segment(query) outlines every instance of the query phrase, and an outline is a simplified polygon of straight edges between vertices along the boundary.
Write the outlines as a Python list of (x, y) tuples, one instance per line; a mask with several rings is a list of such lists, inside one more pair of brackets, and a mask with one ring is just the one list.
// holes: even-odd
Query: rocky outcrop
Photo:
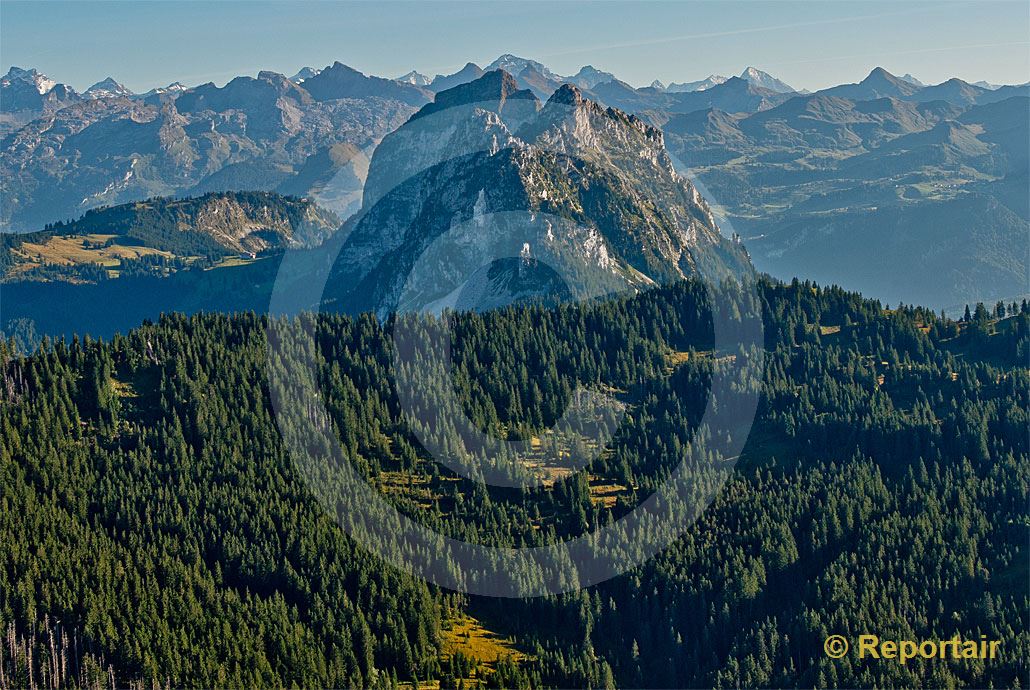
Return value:
[[(348, 236), (327, 289), (327, 304), (354, 310), (371, 309), (383, 314), (406, 306), (405, 295), (417, 294), (422, 304), (445, 299), (486, 262), (530, 256), (535, 265), (547, 265), (578, 285), (603, 285), (605, 290), (630, 289), (693, 275), (723, 276), (740, 271), (747, 262), (742, 250), (722, 237), (707, 205), (690, 183), (677, 175), (666, 152), (661, 131), (626, 113), (591, 102), (574, 85), (561, 86), (544, 105), (502, 69), (440, 94), (398, 130), (384, 138), (371, 160), (362, 213), (347, 224)], [(498, 281), (522, 285), (534, 283), (493, 272)]]

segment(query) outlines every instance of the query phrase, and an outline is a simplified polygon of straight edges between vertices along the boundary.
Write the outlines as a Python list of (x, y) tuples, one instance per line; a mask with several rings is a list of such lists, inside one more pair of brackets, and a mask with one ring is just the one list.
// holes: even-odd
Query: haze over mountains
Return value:
[[(697, 81), (634, 87), (590, 65), (564, 78), (537, 61), (506, 54), (483, 68), (471, 62), (454, 74), (429, 76), (413, 71), (398, 80), (365, 75), (339, 62), (321, 69), (305, 68), (290, 78), (273, 72), (235, 78), (225, 85), (170, 86), (135, 95), (110, 76), (81, 94), (36, 71), (12, 68), (0, 83), (0, 174), (5, 188), (0, 220), (2, 230), (31, 231), (56, 221), (73, 219), (90, 208), (162, 196), (195, 195), (219, 191), (270, 191), (310, 198), (344, 218), (360, 210), (370, 159), (379, 142), (440, 93), (481, 78), (486, 72), (504, 68), (517, 88), (544, 103), (565, 84), (574, 84), (582, 98), (629, 113), (662, 130), (681, 172), (691, 170), (716, 209), (743, 236), (757, 267), (781, 277), (815, 277), (886, 299), (950, 306), (964, 301), (1015, 296), (1025, 291), (1026, 171), (1028, 86), (975, 85), (956, 79), (929, 86), (878, 68), (860, 81), (806, 94), (751, 66), (736, 77), (711, 76)], [(851, 248), (875, 248), (866, 256), (849, 254)]]
[[(89, 212), (82, 220), (35, 233), (6, 235), (6, 297), (15, 296), (4, 318), (30, 318), (41, 331), (109, 333), (166, 310), (266, 309), (279, 259), (257, 255), (289, 246), (316, 246), (298, 254), (302, 271), (288, 278), (311, 284), (323, 267), (335, 261), (323, 299), (327, 308), (348, 312), (373, 310), (383, 316), (401, 307), (412, 289), (423, 301), (439, 301), (466, 282), (465, 268), (491, 267), (475, 281), (477, 309), (521, 299), (574, 296), (559, 284), (562, 279), (600, 294), (634, 290), (700, 274), (714, 280), (748, 271), (747, 257), (740, 245), (721, 235), (704, 198), (673, 169), (660, 130), (629, 114), (588, 101), (573, 84), (563, 85), (544, 105), (504, 70), (492, 70), (476, 80), (439, 93), (376, 148), (365, 185), (362, 211), (337, 230), (328, 223), (331, 217), (309, 201), (267, 193), (210, 194), (185, 201), (154, 200)], [(429, 247), (441, 257), (425, 274), (415, 270), (417, 261)], [(124, 306), (114, 314), (98, 309), (113, 302)], [(222, 260), (243, 251), (243, 263)], [(304, 306), (314, 308), (322, 298), (317, 294)], [(132, 282), (118, 276), (132, 266)]]

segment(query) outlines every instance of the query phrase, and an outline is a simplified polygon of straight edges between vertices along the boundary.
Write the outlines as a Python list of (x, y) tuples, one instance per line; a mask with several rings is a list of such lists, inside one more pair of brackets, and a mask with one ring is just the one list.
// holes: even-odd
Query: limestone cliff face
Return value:
[(606, 290), (639, 287), (693, 275), (716, 277), (738, 272), (747, 262), (744, 252), (721, 236), (709, 208), (691, 184), (674, 171), (660, 131), (616, 109), (605, 108), (583, 97), (575, 86), (565, 84), (544, 104), (500, 69), (442, 93), (378, 146), (370, 163), (362, 211), (347, 224), (348, 236), (327, 289), (327, 303), (351, 309), (372, 309), (382, 314), (404, 305), (404, 292), (418, 295), (423, 302), (441, 299), (468, 277), (467, 271), (493, 258), (518, 257), (525, 251), (544, 264), (560, 264), (566, 279), (605, 284)]
[(214, 194), (203, 198), (200, 203), (182, 208), (177, 220), (179, 231), (199, 233), (209, 236), (222, 246), (232, 251), (257, 253), (267, 249), (286, 247), (312, 247), (321, 244), (337, 227), (335, 217), (311, 203), (286, 199), (273, 195)]

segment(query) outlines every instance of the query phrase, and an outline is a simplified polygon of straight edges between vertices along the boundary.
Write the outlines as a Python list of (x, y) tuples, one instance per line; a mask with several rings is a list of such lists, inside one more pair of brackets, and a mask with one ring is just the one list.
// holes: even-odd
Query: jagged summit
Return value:
[(50, 113), (82, 100), (81, 96), (69, 86), (57, 82), (46, 75), (33, 68), (28, 69), (12, 66), (4, 77), (0, 78), (0, 112), (9, 113), (17, 112)]
[(32, 85), (39, 95), (44, 95), (56, 86), (57, 82), (34, 68), (21, 68), (16, 66), (12, 66), (5, 77), (0, 81), (4, 86), (8, 86), (16, 82), (20, 82)]
[(548, 100), (547, 103), (570, 105), (577, 106), (583, 104), (585, 100), (579, 88), (575, 84), (566, 83), (557, 89)]
[(474, 81), (440, 93), (404, 125), (383, 139), (371, 158), (362, 211), (352, 221), (327, 296), (328, 302), (385, 314), (397, 308), (408, 277), (425, 249), (442, 237), (455, 244), (430, 267), (434, 278), (415, 285), (422, 298), (443, 299), (453, 287), (447, 282), (489, 255), (515, 256), (528, 247), (534, 258), (557, 260), (587, 282), (632, 289), (700, 273), (710, 276), (737, 272), (747, 260), (720, 235), (710, 209), (690, 183), (675, 173), (659, 130), (622, 111), (594, 103), (575, 84), (560, 85), (543, 106), (505, 70), (493, 70)]

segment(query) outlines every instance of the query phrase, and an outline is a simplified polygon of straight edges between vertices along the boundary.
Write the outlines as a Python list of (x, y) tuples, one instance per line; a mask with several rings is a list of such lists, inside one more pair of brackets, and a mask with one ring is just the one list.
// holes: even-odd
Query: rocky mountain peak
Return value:
[(503, 70), (495, 70), (485, 73), (476, 79), (437, 93), (433, 102), (422, 107), (410, 120), (415, 120), (446, 109), (473, 104), (489, 104), (490, 109), (499, 114), (503, 112), (510, 101), (519, 102), (520, 107), (525, 108), (527, 103), (531, 103), (534, 110), (540, 102), (532, 91), (520, 88), (518, 83), (511, 74)]
[(154, 88), (141, 95), (145, 98), (169, 94), (172, 96), (176, 96), (190, 89), (180, 82), (173, 82), (167, 86)]
[(431, 82), (430, 78), (416, 71), (413, 70), (395, 79), (395, 81), (406, 83), (418, 86), (428, 86)]
[(320, 73), (320, 70), (307, 66), (303, 67), (289, 79), (295, 83), (300, 83), (307, 79), (315, 76)]
[(273, 71), (265, 70), (258, 71), (257, 79), (260, 80), (278, 84), (286, 83), (292, 86), (293, 82), (284, 75)]
[(707, 205), (691, 184), (674, 172), (660, 131), (621, 111), (592, 102), (573, 83), (559, 86), (543, 107), (504, 70), (495, 70), (470, 83), (442, 92), (376, 148), (368, 172), (363, 209), (352, 221), (327, 300), (385, 314), (399, 307), (409, 273), (421, 262), (420, 255), (441, 240), (449, 245), (415, 287), (420, 296), (442, 299), (461, 284), (460, 276), (493, 256), (514, 256), (528, 247), (534, 258), (557, 260), (587, 282), (632, 289), (705, 271), (724, 275), (743, 267), (745, 258), (722, 238)]
[(0, 112), (9, 113), (17, 112), (34, 114), (51, 113), (82, 99), (70, 86), (58, 83), (35, 69), (26, 69), (12, 66), (6, 75), (0, 79)]
[(611, 107), (605, 107), (585, 97), (575, 85), (565, 84), (552, 95), (538, 116), (518, 131), (518, 135), (530, 143), (551, 151), (558, 151), (610, 167), (618, 174), (647, 178), (659, 173), (673, 175), (671, 162), (664, 147), (664, 137), (660, 130), (645, 123), (635, 116)]
[(50, 91), (57, 83), (57, 82), (33, 68), (28, 69), (12, 66), (9, 70), (7, 74), (0, 82), (4, 86), (9, 86), (16, 82), (21, 82), (27, 84), (31, 84), (37, 91), (39, 95), (43, 95)]
[(500, 69), (517, 76), (524, 72), (527, 68), (531, 68), (542, 76), (552, 80), (560, 81), (561, 78), (540, 62), (510, 54), (504, 54), (499, 57), (486, 68), (487, 72)]
[(439, 92), (461, 84), (469, 82), (479, 78), (484, 74), (484, 70), (475, 63), (468, 62), (462, 69), (455, 73), (450, 75), (437, 74), (432, 81), (429, 86), (432, 91)]
[(734, 76), (727, 79), (722, 83), (718, 85), (722, 90), (748, 90), (752, 83), (740, 77)]
[(307, 102), (311, 102), (311, 98), (304, 89), (281, 73), (266, 70), (258, 72), (257, 80), (269, 85), (274, 89), (276, 93), (283, 97), (287, 97), (299, 103)]
[(583, 104), (585, 100), (582, 95), (581, 91), (574, 84), (566, 83), (557, 89), (547, 102), (562, 105), (578, 106)]
[(353, 68), (337, 61), (316, 75), (303, 79), (303, 88), (317, 101), (322, 102), (348, 98), (363, 98), (374, 97), (395, 99), (411, 105), (420, 106), (429, 100), (430, 92), (423, 87), (374, 76), (368, 76)]
[(769, 74), (750, 65), (741, 73), (740, 78), (756, 86), (778, 93), (792, 93), (797, 90)]
[(600, 70), (590, 65), (585, 65), (576, 74), (567, 80), (583, 89), (591, 89), (599, 84), (613, 81), (617, 78), (614, 74)]
[(702, 80), (690, 82), (678, 83), (672, 82), (668, 84), (665, 90), (671, 93), (680, 93), (685, 92), (702, 91), (714, 87), (727, 81), (727, 77), (713, 74)]
[(83, 94), (90, 98), (99, 98), (126, 97), (134, 95), (132, 91), (118, 82), (110, 76), (89, 87)]
[(870, 72), (860, 83), (865, 84), (878, 84), (885, 83), (896, 84), (902, 81), (902, 80), (881, 67), (875, 67)]

